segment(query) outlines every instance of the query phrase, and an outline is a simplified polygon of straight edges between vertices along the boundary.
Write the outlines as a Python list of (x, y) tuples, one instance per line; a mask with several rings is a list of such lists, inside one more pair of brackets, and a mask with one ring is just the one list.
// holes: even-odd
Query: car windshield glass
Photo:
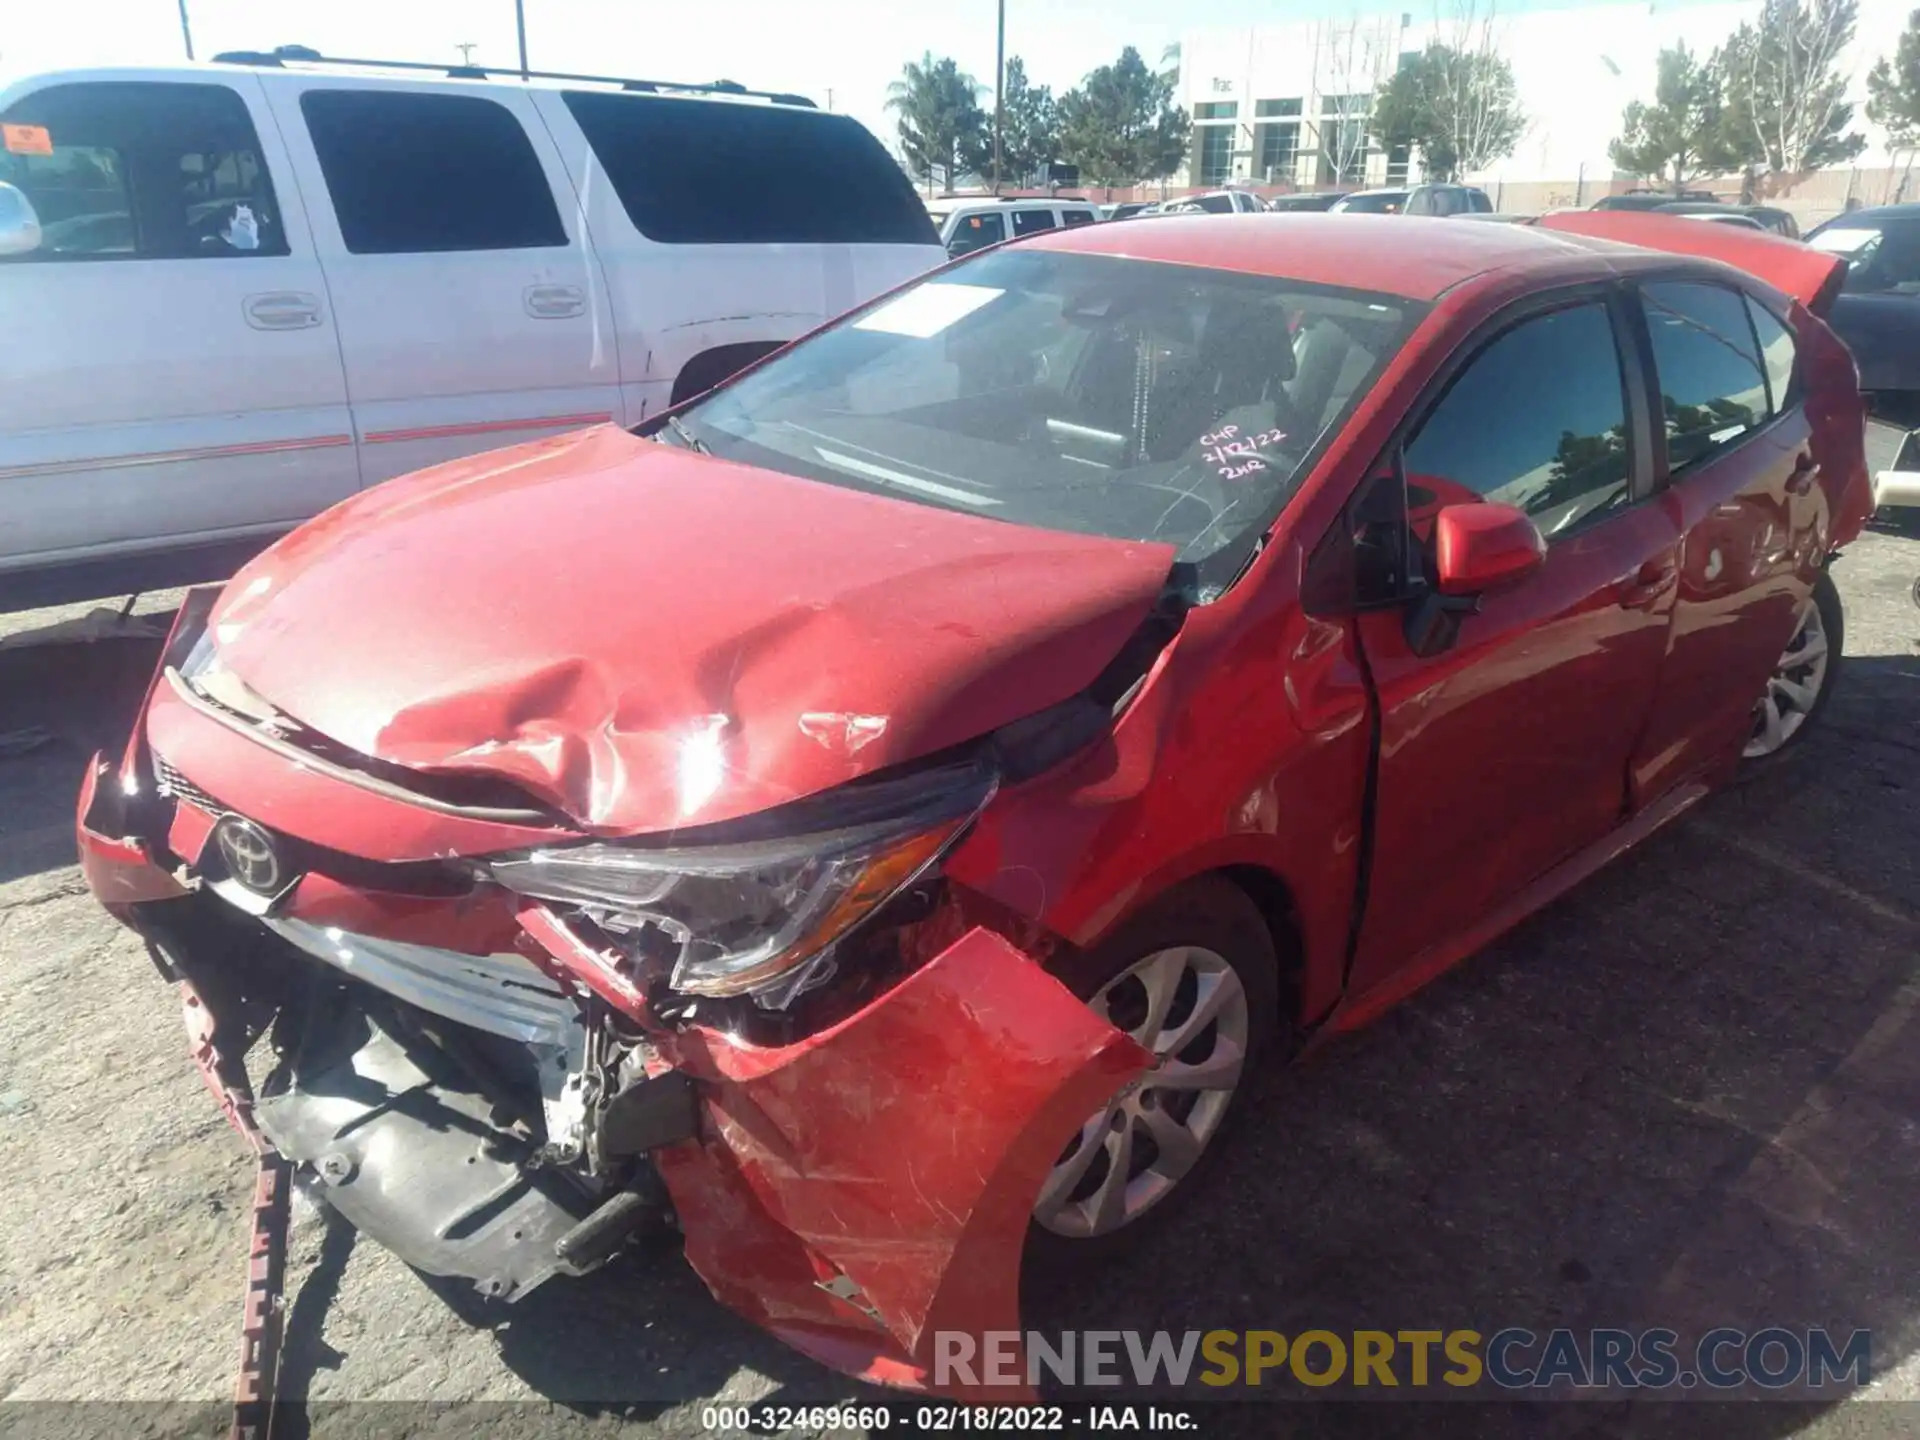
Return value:
[(1842, 288), (1853, 293), (1920, 293), (1920, 225), (1906, 229), (1897, 224), (1887, 227), (1866, 226), (1826, 228), (1808, 239), (1808, 245), (1845, 257), (1849, 268)]
[(1344, 203), (1344, 208), (1350, 212), (1363, 213), (1390, 213), (1398, 211), (1404, 204), (1407, 198), (1407, 192), (1387, 192), (1378, 194), (1349, 196)]
[(1015, 249), (994, 253), (889, 298), (780, 356), (681, 415), (691, 433), (715, 455), (826, 482), (1016, 523), (1175, 545), (1205, 598), (1231, 579), (1292, 492), (1319, 438), (1337, 426), (1401, 344), (1418, 308), (1401, 299), (1289, 280), (1130, 259)]

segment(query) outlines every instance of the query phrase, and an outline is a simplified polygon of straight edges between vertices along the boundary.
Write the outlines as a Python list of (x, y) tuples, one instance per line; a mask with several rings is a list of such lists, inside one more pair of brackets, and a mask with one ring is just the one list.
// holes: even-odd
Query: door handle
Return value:
[(1796, 496), (1803, 496), (1809, 493), (1819, 476), (1820, 468), (1810, 452), (1802, 450), (1797, 456), (1794, 467), (1786, 483), (1787, 492)]
[(527, 314), (535, 319), (570, 318), (584, 313), (586, 302), (584, 293), (580, 287), (568, 285), (537, 285), (527, 287), (523, 293), (523, 304)]
[(1617, 589), (1619, 603), (1623, 608), (1650, 609), (1678, 584), (1678, 564), (1669, 557), (1646, 561), (1630, 576), (1620, 582)]
[(253, 328), (267, 331), (312, 328), (323, 323), (320, 303), (316, 296), (303, 292), (270, 292), (244, 297), (243, 308), (247, 323)]

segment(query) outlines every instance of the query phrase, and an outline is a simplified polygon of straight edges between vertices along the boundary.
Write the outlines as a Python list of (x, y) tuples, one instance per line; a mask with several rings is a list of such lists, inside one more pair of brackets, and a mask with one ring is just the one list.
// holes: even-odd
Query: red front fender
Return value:
[[(976, 928), (876, 1003), (828, 1031), (786, 1048), (762, 1050), (708, 1030), (680, 1038), (678, 1059), (709, 1082), (709, 1138), (654, 1153), (681, 1217), (689, 1260), (719, 1300), (833, 1368), (883, 1383), (979, 1396), (935, 1373), (936, 1333), (965, 1332), (981, 1350), (986, 1331), (1019, 1331), (1019, 1266), (1032, 1203), (1048, 1170), (1072, 1134), (1112, 1093), (1151, 1064), (1152, 1055), (1103, 1021), (1034, 962), (994, 933)], [(1025, 1386), (991, 1391), (1002, 1402), (1027, 1397)]]

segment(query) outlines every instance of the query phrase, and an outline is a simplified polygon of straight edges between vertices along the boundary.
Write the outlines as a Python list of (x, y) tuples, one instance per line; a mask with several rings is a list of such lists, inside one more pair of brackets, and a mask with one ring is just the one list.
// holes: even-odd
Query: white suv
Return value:
[(606, 421), (631, 425), (945, 258), (907, 177), (860, 124), (795, 97), (562, 76), (522, 79), (423, 67), (320, 63), (313, 52), (286, 50), (207, 65), (52, 73), (0, 82), (0, 610), (219, 577), (274, 537), (356, 491), (403, 472), (514, 441)]
[(1100, 218), (1092, 202), (1037, 198), (1013, 198), (946, 201), (927, 207), (948, 255), (954, 258), (1015, 237), (1096, 223)]

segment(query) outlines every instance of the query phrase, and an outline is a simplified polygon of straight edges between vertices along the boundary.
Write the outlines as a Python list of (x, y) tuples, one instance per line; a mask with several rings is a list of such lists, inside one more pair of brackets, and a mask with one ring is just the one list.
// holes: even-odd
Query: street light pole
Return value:
[(187, 8), (187, 0), (178, 0), (178, 6), (186, 58), (191, 62), (194, 58), (194, 53)]
[(515, 6), (520, 72), (523, 79), (528, 78), (529, 71), (527, 49), (524, 7), (524, 0), (515, 0)]
[(1000, 192), (1002, 180), (1002, 139), (1004, 115), (1005, 55), (1005, 25), (1006, 9), (1005, 0), (998, 0), (997, 10), (996, 95), (994, 118), (993, 153), (993, 190), (996, 195)]

